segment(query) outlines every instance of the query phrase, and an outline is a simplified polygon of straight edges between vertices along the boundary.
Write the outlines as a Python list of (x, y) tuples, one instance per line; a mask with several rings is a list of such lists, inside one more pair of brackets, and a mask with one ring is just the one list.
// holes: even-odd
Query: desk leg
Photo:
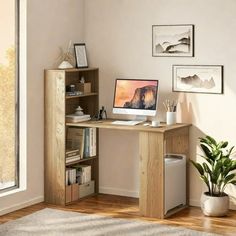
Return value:
[(141, 215), (149, 217), (164, 218), (164, 156), (164, 137), (163, 133), (147, 132), (139, 132), (139, 149), (140, 161), (139, 165), (140, 171), (140, 191), (139, 206)]

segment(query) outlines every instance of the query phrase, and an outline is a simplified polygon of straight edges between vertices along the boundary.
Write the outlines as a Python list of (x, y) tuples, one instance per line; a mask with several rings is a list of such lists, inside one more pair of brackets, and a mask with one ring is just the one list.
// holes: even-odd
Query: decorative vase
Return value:
[(75, 115), (79, 116), (83, 116), (84, 115), (83, 110), (79, 105), (76, 109)]
[(60, 69), (70, 69), (74, 67), (67, 61), (62, 61), (58, 67)]
[(229, 207), (229, 197), (227, 194), (223, 194), (225, 195), (219, 197), (217, 196), (210, 196), (208, 192), (203, 192), (201, 198), (201, 208), (205, 216), (223, 216), (227, 215)]

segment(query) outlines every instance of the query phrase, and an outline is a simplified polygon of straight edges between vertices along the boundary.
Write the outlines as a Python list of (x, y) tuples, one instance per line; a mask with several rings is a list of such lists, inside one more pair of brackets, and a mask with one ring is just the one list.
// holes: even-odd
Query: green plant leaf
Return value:
[(205, 156), (201, 155), (198, 156), (200, 156), (206, 160), (211, 166), (214, 164), (214, 161), (210, 159)]
[(214, 144), (212, 145), (217, 146), (217, 144), (216, 140), (212, 137), (208, 135), (206, 136), (206, 140), (208, 140), (208, 142)]
[(208, 147), (210, 148), (208, 149), (212, 149), (212, 145), (210, 142), (209, 144), (209, 140), (205, 138), (198, 138), (200, 139), (200, 143), (206, 145)]
[(204, 175), (204, 170), (202, 166), (200, 166), (202, 165), (198, 163), (193, 161), (194, 160), (190, 160), (191, 162), (198, 171), (200, 174), (200, 175)]
[(208, 188), (208, 192), (210, 193), (211, 192), (210, 188), (210, 184), (209, 180), (205, 175), (201, 175), (200, 178), (204, 181)]
[(206, 163), (203, 163), (203, 167), (206, 173), (210, 174), (211, 176), (212, 172), (209, 167)]
[(213, 161), (216, 159), (212, 156), (212, 152), (209, 148), (209, 147), (204, 144), (200, 144), (201, 147), (203, 151), (207, 158)]
[(230, 183), (236, 185), (236, 180), (233, 180), (228, 183)]
[(229, 158), (234, 148), (234, 146), (232, 146), (228, 151), (227, 155), (225, 156), (228, 158)]
[(236, 174), (231, 174), (227, 176), (226, 175), (224, 182), (225, 184), (229, 182), (230, 181), (235, 178)]
[(219, 189), (218, 182), (219, 184), (219, 178), (221, 174), (222, 168), (222, 162), (220, 161), (218, 161), (214, 167), (212, 171), (212, 182), (216, 184)]
[(217, 149), (227, 148), (226, 147), (228, 146), (228, 142), (226, 141), (222, 141), (217, 144)]
[(230, 168), (230, 171), (236, 170), (236, 161), (234, 160), (232, 160)]

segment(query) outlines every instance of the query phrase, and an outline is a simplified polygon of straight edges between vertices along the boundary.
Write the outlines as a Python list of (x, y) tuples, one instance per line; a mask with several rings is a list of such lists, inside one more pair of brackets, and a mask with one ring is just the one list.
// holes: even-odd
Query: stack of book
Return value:
[(89, 165), (79, 165), (75, 166), (75, 167), (77, 171), (76, 172), (76, 182), (79, 184), (83, 184), (87, 183), (91, 181), (91, 166)]
[(66, 122), (73, 122), (71, 123), (75, 122), (79, 122), (86, 121), (91, 119), (91, 116), (89, 115), (85, 115), (87, 114), (82, 115), (70, 114), (71, 115), (66, 115)]
[(66, 151), (66, 164), (69, 164), (75, 161), (77, 161), (81, 159), (81, 157), (79, 149), (70, 149)]
[(80, 151), (80, 157), (83, 158), (84, 146), (84, 129), (79, 128), (75, 127), (68, 127), (67, 132), (67, 134), (66, 145), (68, 149), (79, 149)]
[(76, 168), (66, 168), (66, 185), (71, 185), (76, 183)]
[(81, 158), (86, 158), (96, 156), (96, 138), (97, 140), (96, 133), (96, 128), (85, 128), (69, 127), (67, 131), (67, 148), (74, 149), (79, 149)]

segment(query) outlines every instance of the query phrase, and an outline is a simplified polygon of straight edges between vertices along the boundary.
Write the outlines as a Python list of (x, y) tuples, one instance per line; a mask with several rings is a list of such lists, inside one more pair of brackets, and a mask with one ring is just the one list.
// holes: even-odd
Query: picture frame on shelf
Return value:
[(152, 56), (155, 57), (194, 57), (194, 25), (192, 24), (183, 24), (179, 25), (153, 25), (152, 28)]
[(172, 92), (184, 92), (197, 93), (218, 94), (223, 94), (223, 65), (173, 65), (172, 70)]
[(87, 68), (88, 66), (87, 56), (86, 51), (86, 47), (85, 43), (78, 43), (74, 44), (75, 55), (76, 63), (76, 67), (79, 68)]

